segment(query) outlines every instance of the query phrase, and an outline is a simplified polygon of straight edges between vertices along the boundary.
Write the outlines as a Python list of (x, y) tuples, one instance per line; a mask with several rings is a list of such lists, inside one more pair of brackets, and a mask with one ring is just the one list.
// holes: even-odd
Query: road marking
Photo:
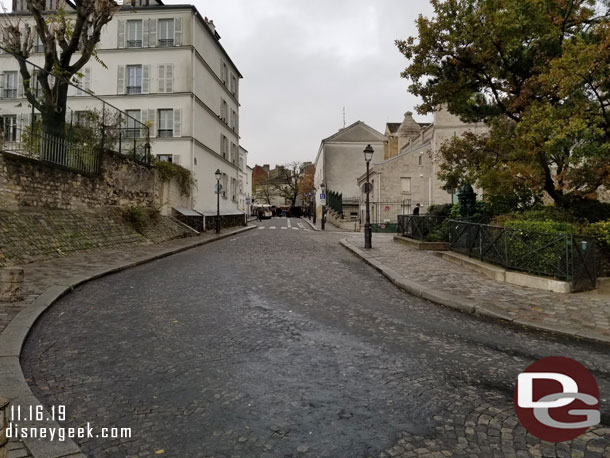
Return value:
[(276, 226), (270, 226), (269, 229), (274, 230), (276, 229)]
[(305, 228), (304, 231), (310, 231), (310, 229)]
[(286, 227), (281, 227), (282, 231), (283, 230), (289, 229)]
[(291, 221), (288, 217), (287, 222), (287, 227), (290, 228), (291, 228)]
[(261, 230), (265, 228), (263, 226), (259, 226), (258, 229)]
[(304, 229), (304, 225), (303, 224), (299, 222), (299, 223), (296, 224), (301, 228)]
[(299, 230), (299, 228), (295, 227), (291, 228), (294, 230)]

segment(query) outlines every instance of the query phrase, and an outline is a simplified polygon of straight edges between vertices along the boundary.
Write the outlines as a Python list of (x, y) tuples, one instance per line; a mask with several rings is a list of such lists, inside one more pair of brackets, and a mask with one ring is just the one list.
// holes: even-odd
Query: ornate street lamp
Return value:
[(369, 180), (369, 166), (373, 156), (374, 150), (370, 144), (366, 146), (363, 152), (364, 154), (366, 165), (366, 182), (365, 186), (366, 198), (366, 215), (364, 231), (365, 241), (365, 249), (368, 249), (372, 248), (372, 234), (370, 222), (370, 201), (369, 197), (370, 191), (371, 186)]
[(220, 234), (220, 212), (219, 201), (221, 189), (220, 180), (222, 178), (222, 174), (220, 170), (218, 168), (215, 173), (216, 183), (217, 205), (216, 226), (216, 234)]

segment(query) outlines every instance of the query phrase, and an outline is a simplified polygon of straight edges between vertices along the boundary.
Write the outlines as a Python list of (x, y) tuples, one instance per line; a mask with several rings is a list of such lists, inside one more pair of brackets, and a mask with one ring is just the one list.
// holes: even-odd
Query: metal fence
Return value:
[(533, 232), (516, 229), (450, 220), (449, 240), (453, 250), (481, 260), (502, 266), (509, 269), (544, 276), (552, 277), (564, 281), (572, 282), (573, 291), (581, 291), (595, 288), (599, 269), (599, 264), (595, 239), (568, 234)]
[[(87, 89), (66, 80), (70, 88), (65, 120), (65, 135), (54, 135), (45, 129), (42, 115), (33, 107), (25, 113), (21, 110), (3, 115), (0, 119), (0, 150), (63, 166), (80, 172), (97, 173), (100, 167), (99, 152), (106, 150), (112, 150), (141, 163), (150, 164), (151, 157), (150, 130), (146, 120), (150, 114), (148, 110), (123, 111), (97, 96)], [(42, 74), (47, 71), (36, 64), (26, 60), (26, 64), (31, 70), (33, 84), (32, 94), (40, 102), (43, 96), (39, 87), (37, 75)], [(60, 77), (49, 75), (55, 84)], [(19, 101), (17, 94), (9, 94)], [(10, 53), (10, 50), (0, 47), (5, 52)], [(20, 102), (16, 107), (21, 107), (24, 102)]]
[(400, 235), (419, 240), (427, 240), (431, 235), (439, 233), (443, 228), (443, 224), (447, 221), (447, 217), (422, 215), (398, 215), (398, 232)]

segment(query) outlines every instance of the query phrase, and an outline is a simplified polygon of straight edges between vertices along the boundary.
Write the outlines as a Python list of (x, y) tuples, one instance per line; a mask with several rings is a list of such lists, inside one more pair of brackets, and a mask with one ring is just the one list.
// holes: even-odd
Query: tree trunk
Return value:
[(51, 93), (58, 102), (41, 112), (42, 122), (42, 138), (40, 155), (42, 160), (46, 160), (57, 164), (68, 165), (68, 158), (66, 140), (66, 109), (68, 85), (61, 81), (57, 81)]

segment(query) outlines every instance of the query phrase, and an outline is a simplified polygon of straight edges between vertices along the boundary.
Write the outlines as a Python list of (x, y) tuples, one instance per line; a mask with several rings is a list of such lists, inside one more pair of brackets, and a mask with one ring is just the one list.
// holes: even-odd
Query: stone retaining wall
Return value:
[[(240, 226), (245, 226), (246, 224), (245, 218), (244, 214), (237, 214), (235, 215), (221, 215), (221, 228), (226, 228)], [(209, 231), (210, 230), (215, 230), (216, 216), (212, 215), (205, 215), (205, 229)]]
[(0, 265), (14, 265), (63, 256), (73, 252), (94, 249), (111, 248), (134, 244), (158, 243), (167, 240), (193, 234), (189, 230), (172, 219), (160, 215), (149, 220), (139, 233), (123, 218), (121, 209), (113, 206), (93, 211), (50, 210), (36, 209), (13, 211), (0, 210)]
[(92, 175), (82, 174), (62, 167), (6, 152), (0, 152), (0, 209), (12, 210), (25, 207), (72, 210), (80, 210), (113, 206), (143, 206), (159, 208), (167, 215), (172, 206), (188, 207), (189, 198), (176, 192), (177, 184), (173, 182), (166, 183), (161, 180), (154, 168), (136, 163), (128, 158), (111, 152), (103, 153), (101, 160), (101, 173)]

